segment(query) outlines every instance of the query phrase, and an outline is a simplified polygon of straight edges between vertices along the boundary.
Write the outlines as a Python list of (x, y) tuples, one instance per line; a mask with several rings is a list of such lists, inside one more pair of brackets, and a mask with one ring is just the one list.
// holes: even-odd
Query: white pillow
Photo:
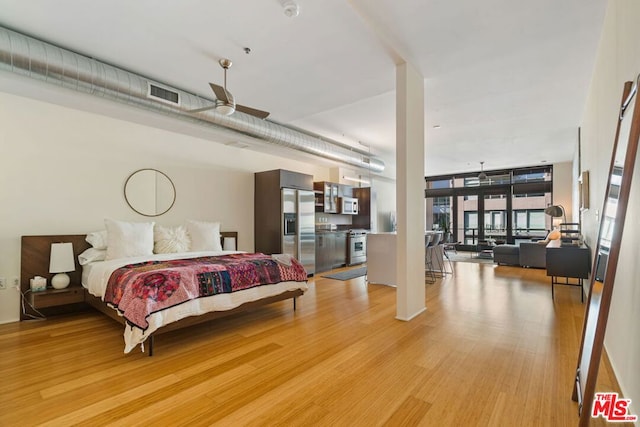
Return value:
[(125, 258), (146, 255), (152, 255), (154, 243), (153, 238), (153, 232), (154, 222), (144, 223), (116, 221), (115, 220), (105, 219), (105, 223), (107, 230), (107, 251), (106, 260), (121, 258)]
[(100, 261), (104, 261), (106, 258), (106, 249), (89, 248), (83, 252), (78, 256), (78, 260), (80, 265), (84, 265), (88, 264), (92, 262)]
[(154, 253), (158, 254), (187, 252), (190, 250), (191, 242), (185, 226), (171, 227), (165, 227), (156, 225), (154, 229)]
[(218, 222), (213, 223), (188, 220), (186, 225), (191, 241), (191, 251), (197, 252), (198, 251), (222, 251), (222, 248), (220, 238), (220, 223)]
[(102, 230), (100, 231), (92, 232), (87, 234), (85, 240), (93, 246), (93, 248), (101, 250), (107, 250), (107, 230)]

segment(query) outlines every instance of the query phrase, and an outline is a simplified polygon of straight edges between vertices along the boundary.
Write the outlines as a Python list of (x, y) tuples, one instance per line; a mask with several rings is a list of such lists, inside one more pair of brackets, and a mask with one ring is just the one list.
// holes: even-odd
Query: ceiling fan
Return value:
[(228, 59), (220, 59), (219, 62), (220, 66), (224, 69), (224, 86), (220, 86), (210, 82), (209, 84), (216, 97), (215, 105), (188, 111), (191, 113), (196, 113), (214, 109), (219, 113), (225, 115), (230, 115), (237, 111), (238, 111), (263, 119), (269, 116), (269, 112), (264, 111), (241, 105), (235, 103), (235, 100), (232, 94), (226, 89), (227, 71), (233, 63)]

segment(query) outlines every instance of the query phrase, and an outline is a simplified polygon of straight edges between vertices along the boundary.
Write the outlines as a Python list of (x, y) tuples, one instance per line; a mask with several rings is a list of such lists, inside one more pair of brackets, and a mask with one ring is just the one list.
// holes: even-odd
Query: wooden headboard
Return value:
[[(81, 284), (82, 268), (78, 262), (78, 255), (90, 247), (90, 244), (85, 241), (86, 234), (78, 235), (59, 235), (21, 236), (21, 261), (20, 288), (23, 294), (30, 289), (30, 279), (38, 275), (46, 278), (49, 286), (54, 274), (49, 273), (49, 268), (51, 245), (53, 243), (69, 242), (73, 244), (73, 249), (75, 264), (75, 271), (68, 273), (72, 283)], [(237, 242), (238, 232), (221, 232), (221, 241), (226, 237), (235, 237)]]

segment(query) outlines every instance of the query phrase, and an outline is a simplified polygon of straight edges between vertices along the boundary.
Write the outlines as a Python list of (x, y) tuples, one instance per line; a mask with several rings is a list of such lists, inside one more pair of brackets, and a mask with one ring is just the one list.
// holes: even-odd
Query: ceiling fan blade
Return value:
[(236, 104), (235, 108), (237, 109), (235, 110), (242, 112), (246, 114), (252, 115), (261, 119), (263, 119), (267, 118), (270, 114), (269, 112), (264, 111), (245, 106), (237, 104)]
[(189, 113), (197, 113), (206, 111), (217, 108), (215, 104), (210, 106), (197, 109), (189, 110), (186, 111)]
[(226, 103), (230, 102), (229, 101), (229, 97), (227, 94), (227, 92), (224, 87), (212, 83), (208, 83), (216, 96), (216, 98)]

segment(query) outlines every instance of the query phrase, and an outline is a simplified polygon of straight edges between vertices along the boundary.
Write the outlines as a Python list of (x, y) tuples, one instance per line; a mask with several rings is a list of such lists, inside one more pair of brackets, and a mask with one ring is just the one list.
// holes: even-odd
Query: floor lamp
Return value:
[(564, 207), (561, 205), (551, 205), (544, 209), (545, 214), (546, 214), (554, 218), (563, 217), (564, 219), (564, 223), (567, 223), (566, 217), (566, 213)]

